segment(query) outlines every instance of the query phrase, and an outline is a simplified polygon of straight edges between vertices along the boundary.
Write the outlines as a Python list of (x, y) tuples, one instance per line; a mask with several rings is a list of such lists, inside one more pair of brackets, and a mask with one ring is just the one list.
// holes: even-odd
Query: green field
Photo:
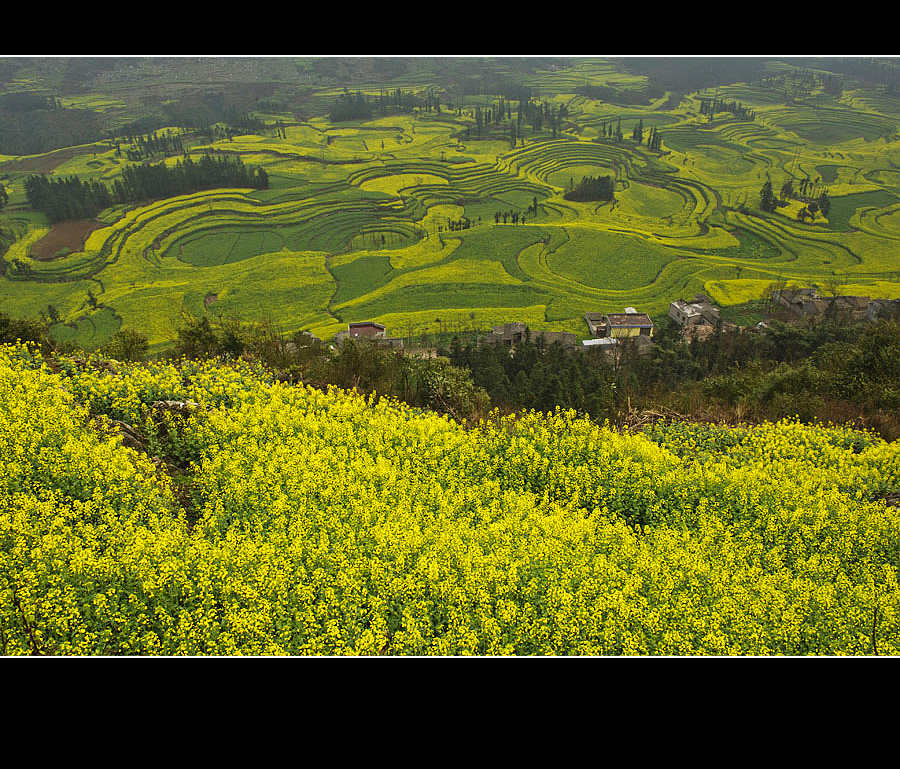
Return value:
[[(28, 208), (23, 184), (31, 172), (114, 183), (132, 162), (114, 148), (127, 126), (152, 111), (141, 91), (151, 85), (167, 97), (160, 103), (186, 105), (216, 85), (229, 93), (223, 71), (186, 63), (177, 85), (162, 64), (98, 78), (82, 93), (65, 93), (66, 81), (57, 65), (26, 67), (2, 89), (61, 93), (64, 108), (91, 111), (102, 119), (112, 138), (33, 156), (0, 155), (0, 177), (10, 201), (0, 212), (1, 243), (11, 242), (0, 263), (0, 308), (19, 317), (58, 312), (54, 338), (96, 348), (122, 327), (142, 330), (157, 351), (171, 345), (184, 314), (272, 319), (286, 331), (304, 329), (329, 337), (351, 321), (378, 320), (404, 336), (435, 330), (450, 317), (478, 327), (522, 319), (536, 327), (586, 334), (585, 311), (620, 311), (627, 304), (656, 315), (681, 296), (707, 290), (725, 305), (757, 300), (775, 280), (810, 284), (837, 281), (880, 297), (900, 281), (900, 107), (878, 87), (846, 77), (840, 97), (814, 89), (786, 101), (778, 89), (763, 82), (729, 84), (718, 93), (755, 110), (751, 121), (727, 113), (699, 114), (704, 91), (638, 99), (649, 80), (615, 61), (577, 61), (522, 73), (495, 63), (497, 79), (531, 91), (533, 101), (563, 115), (557, 128), (516, 119), (522, 103), (508, 98), (509, 115), (478, 130), (481, 114), (499, 104), (500, 93), (457, 94), (439, 67), (423, 61), (420, 70), (390, 75), (367, 72), (357, 89), (374, 99), (396, 89), (410, 93), (412, 108), (332, 123), (328, 113), (344, 91), (339, 74), (308, 76), (300, 86), (290, 79), (306, 65), (247, 61), (245, 82), (266, 84), (267, 99), (244, 112), (256, 122), (227, 136), (201, 136), (171, 122), (159, 131), (184, 135), (186, 153), (197, 159), (207, 152), (238, 154), (245, 164), (266, 168), (270, 189), (214, 189), (108, 209), (97, 217), (106, 225), (49, 262), (33, 258), (30, 248), (51, 229), (45, 217)], [(785, 181), (810, 180), (829, 192), (830, 214), (802, 222), (797, 201), (770, 214), (759, 210), (760, 189), (768, 178), (777, 192)], [(614, 178), (615, 201), (574, 202), (563, 197), (569, 184), (597, 175)], [(608, 102), (585, 95), (589, 86), (613, 89), (617, 97)], [(440, 97), (441, 114), (424, 106), (430, 92)], [(651, 126), (660, 132), (660, 150), (646, 144)], [(770, 65), (775, 75), (793, 71), (791, 62)], [(622, 140), (605, 135), (611, 123), (622, 130)], [(631, 139), (637, 123), (643, 124), (643, 143)]]

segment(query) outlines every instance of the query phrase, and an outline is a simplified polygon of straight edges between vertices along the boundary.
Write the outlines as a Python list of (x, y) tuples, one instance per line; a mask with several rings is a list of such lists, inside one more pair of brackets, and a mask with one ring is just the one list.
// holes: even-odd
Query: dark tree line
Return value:
[[(183, 155), (185, 151), (182, 134), (166, 134), (160, 135), (155, 132), (145, 135), (124, 137), (130, 146), (124, 149), (125, 155), (128, 160), (135, 162), (139, 162), (147, 158), (158, 156)], [(117, 156), (121, 156), (122, 152), (121, 142), (116, 141), (115, 147)]]
[(147, 164), (131, 166), (123, 169), (121, 178), (115, 180), (112, 190), (99, 181), (84, 181), (75, 176), (57, 179), (41, 175), (31, 175), (25, 182), (26, 194), (31, 207), (44, 213), (52, 223), (68, 219), (92, 218), (105, 208), (117, 203), (130, 203), (182, 195), (201, 190), (222, 187), (249, 187), (257, 189), (268, 189), (268, 177), (264, 169), (245, 166), (238, 156), (215, 157), (205, 154), (197, 164), (189, 156), (172, 167), (161, 164), (153, 165)]
[(601, 176), (595, 177), (587, 176), (582, 178), (581, 182), (576, 185), (570, 180), (570, 188), (563, 194), (566, 200), (581, 202), (598, 201), (607, 201), (613, 199), (614, 189), (614, 182), (611, 176)]
[(779, 201), (774, 194), (771, 181), (767, 180), (763, 186), (760, 193), (760, 208), (762, 211), (771, 213), (778, 207)]
[[(863, 81), (883, 86), (889, 94), (900, 94), (900, 69), (895, 60), (873, 59), (844, 58), (842, 59), (827, 59), (814, 62), (816, 67), (848, 75)], [(826, 86), (826, 91), (830, 92)]]
[(612, 139), (619, 142), (623, 141), (623, 135), (621, 127), (621, 117), (616, 120), (606, 120), (601, 123), (598, 130), (598, 140), (603, 139)]
[(519, 111), (521, 115), (520, 121), (527, 122), (535, 132), (540, 132), (546, 123), (554, 138), (562, 132), (563, 121), (568, 117), (568, 110), (566, 105), (552, 106), (545, 102), (530, 100), (519, 104)]
[(654, 93), (662, 93), (668, 91), (687, 93), (727, 83), (752, 82), (758, 80), (766, 70), (766, 60), (761, 58), (731, 57), (723, 58), (701, 57), (658, 57), (654, 58), (628, 58), (621, 61), (625, 69), (632, 72), (645, 75), (649, 78), (649, 88), (656, 89)]
[(0, 108), (0, 154), (19, 155), (39, 154), (56, 148), (96, 142), (105, 136), (100, 115), (89, 110), (71, 109), (40, 109), (28, 111), (13, 111)]
[(113, 204), (114, 200), (108, 188), (98, 181), (82, 181), (76, 176), (57, 179), (41, 175), (32, 175), (25, 181), (25, 189), (29, 205), (47, 216), (51, 223), (65, 220), (93, 218), (97, 213)]
[[(523, 123), (527, 123), (536, 134), (547, 128), (555, 139), (562, 131), (563, 121), (569, 116), (566, 105), (552, 106), (547, 103), (530, 100), (516, 102), (515, 117), (513, 117), (513, 100), (501, 98), (489, 107), (475, 106), (473, 114), (475, 121), (474, 132), (476, 138), (480, 138), (494, 127), (508, 125), (510, 140), (513, 147), (523, 134)], [(465, 139), (472, 138), (472, 128), (465, 131)]]
[(440, 224), (437, 231), (441, 232), (448, 231), (452, 232), (463, 231), (475, 226), (476, 222), (468, 217), (463, 217), (460, 219), (452, 219), (448, 220), (446, 226)]
[(254, 117), (250, 112), (242, 111), (230, 106), (226, 111), (226, 115), (225, 119), (228, 124), (242, 132), (249, 133), (260, 133), (265, 131), (268, 127), (264, 120)]
[(51, 110), (62, 109), (62, 106), (58, 98), (53, 96), (46, 96), (32, 92), (14, 92), (10, 93), (0, 94), (0, 110), (5, 110), (11, 112), (28, 112), (36, 110)]
[(708, 115), (711, 120), (714, 114), (721, 112), (729, 112), (739, 119), (746, 121), (751, 121), (755, 119), (755, 113), (750, 109), (739, 102), (722, 100), (716, 97), (702, 97), (700, 109), (701, 114)]
[[(371, 119), (375, 114), (384, 115), (399, 113), (411, 113), (417, 108), (426, 104), (413, 93), (397, 89), (390, 91), (382, 90), (378, 96), (370, 98), (359, 92), (352, 94), (346, 89), (332, 106), (329, 115), (330, 122), (336, 122)], [(440, 111), (440, 107), (434, 94), (430, 92), (427, 105)]]

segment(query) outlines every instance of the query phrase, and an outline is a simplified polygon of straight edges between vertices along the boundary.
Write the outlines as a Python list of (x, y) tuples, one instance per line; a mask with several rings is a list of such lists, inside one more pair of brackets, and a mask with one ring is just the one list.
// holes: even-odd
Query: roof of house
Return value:
[(720, 312), (719, 308), (704, 299), (695, 298), (694, 302), (688, 302), (683, 299), (679, 299), (670, 303), (670, 312), (673, 307), (683, 316), (687, 318), (692, 318), (698, 316), (717, 319)]
[(348, 324), (348, 328), (373, 327), (385, 330), (385, 326), (376, 322), (368, 321), (364, 322), (354, 322)]
[(653, 327), (653, 323), (646, 313), (611, 313), (604, 316), (607, 320), (610, 326), (617, 327)]

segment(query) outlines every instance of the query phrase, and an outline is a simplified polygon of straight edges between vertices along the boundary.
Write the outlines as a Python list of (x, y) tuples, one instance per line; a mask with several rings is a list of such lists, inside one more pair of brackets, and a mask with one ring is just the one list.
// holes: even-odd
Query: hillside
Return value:
[(387, 400), (277, 383), (262, 367), (214, 362), (125, 363), (93, 358), (43, 358), (33, 346), (0, 347), (0, 654), (895, 654), (900, 652), (900, 602), (896, 558), (900, 541), (900, 446), (862, 432), (784, 422), (732, 428), (691, 424), (656, 425), (640, 433), (617, 432), (567, 412), (525, 414), (466, 425)]
[[(760, 299), (774, 282), (833, 287), (842, 293), (900, 298), (900, 102), (894, 61), (830, 60), (392, 59), (0, 59), (0, 180), (10, 200), (0, 213), (0, 304), (12, 317), (52, 317), (57, 337), (96, 349), (122, 328), (146, 332), (153, 352), (171, 349), (181, 317), (269, 318), (288, 332), (306, 330), (327, 339), (351, 322), (375, 320), (403, 338), (451, 330), (486, 329), (509, 322), (586, 336), (585, 312), (621, 312), (626, 305), (659, 315), (672, 301), (704, 291), (724, 307)], [(208, 158), (235, 160), (263, 171), (266, 188), (222, 183), (211, 188), (125, 190), (123, 183), (136, 167), (202, 163)], [(28, 201), (26, 185), (33, 174), (107, 187), (104, 209), (60, 223)], [(593, 180), (594, 193), (573, 192)]]

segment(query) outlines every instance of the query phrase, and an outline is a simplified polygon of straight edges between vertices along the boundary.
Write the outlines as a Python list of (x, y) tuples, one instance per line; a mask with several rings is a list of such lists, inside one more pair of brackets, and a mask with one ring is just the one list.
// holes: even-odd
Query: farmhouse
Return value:
[(371, 321), (350, 323), (346, 331), (338, 332), (334, 338), (336, 343), (341, 343), (347, 339), (371, 341), (379, 346), (398, 348), (403, 348), (403, 339), (398, 337), (387, 337), (385, 325)]
[(815, 288), (788, 288), (774, 291), (772, 297), (775, 302), (800, 317), (830, 317), (837, 315), (853, 321), (861, 321), (867, 319), (872, 301), (869, 297), (847, 296), (832, 296), (824, 297), (820, 296)]
[(708, 297), (702, 294), (697, 294), (691, 303), (683, 299), (679, 299), (670, 303), (668, 316), (683, 328), (702, 326), (716, 327), (720, 322), (720, 309), (714, 305)]
[(348, 323), (348, 335), (352, 338), (382, 338), (386, 337), (386, 327), (378, 323), (369, 321), (367, 322)]
[(565, 332), (541, 331), (531, 331), (524, 322), (512, 322), (493, 328), (490, 334), (485, 335), (481, 340), (486, 343), (511, 347), (526, 341), (530, 341), (536, 344), (548, 346), (557, 342), (566, 347), (575, 347), (577, 342), (576, 334)]
[(777, 290), (772, 293), (772, 298), (776, 303), (789, 310), (799, 315), (803, 315), (813, 313), (816, 307), (815, 302), (818, 298), (818, 291), (814, 288), (786, 288), (781, 290)]
[(585, 315), (585, 319), (591, 336), (596, 337), (605, 336), (605, 327), (603, 324), (604, 314), (592, 312), (587, 312)]
[(627, 307), (623, 313), (612, 313), (601, 315), (597, 313), (586, 313), (585, 317), (589, 328), (594, 337), (607, 337), (620, 339), (630, 337), (637, 337), (641, 336), (652, 337), (654, 325), (652, 321), (646, 313), (638, 312), (634, 307)]

